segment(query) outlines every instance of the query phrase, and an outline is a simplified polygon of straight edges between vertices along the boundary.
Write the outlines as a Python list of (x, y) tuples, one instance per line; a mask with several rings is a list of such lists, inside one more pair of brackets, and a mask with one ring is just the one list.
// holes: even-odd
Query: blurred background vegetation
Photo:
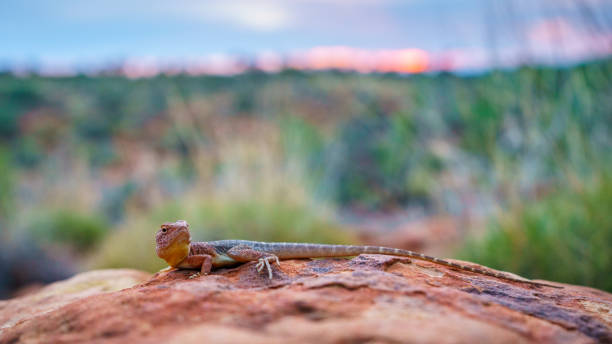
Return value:
[[(580, 284), (612, 291), (612, 5), (602, 1), (490, 1), (331, 2), (232, 1), (183, 1), (180, 6), (140, 1), (78, 5), (68, 0), (47, 3), (36, 0), (36, 7), (10, 1), (0, 3), (0, 30), (12, 33), (0, 50), (0, 298), (9, 297), (24, 286), (47, 283), (87, 269), (125, 267), (155, 271), (166, 266), (155, 254), (153, 236), (161, 223), (181, 219), (190, 222), (194, 240), (237, 239), (386, 245), (471, 261), (533, 278)], [(30, 57), (76, 56), (84, 59), (131, 46), (125, 63), (95, 67), (53, 68), (19, 63), (19, 47)], [(215, 54), (209, 59), (191, 61), (189, 56), (234, 49), (286, 49), (288, 43), (310, 44), (296, 54), (263, 53), (264, 60)], [(172, 50), (186, 59), (174, 64), (152, 63), (147, 53)], [(203, 8), (219, 18), (193, 18)], [(76, 35), (86, 25), (88, 35)], [(333, 45), (316, 47), (313, 41)]]
[(612, 198), (611, 155), (612, 91), (612, 61), (604, 60), (566, 68), (523, 68), (462, 77), (445, 73), (410, 77), (329, 72), (304, 73), (293, 70), (270, 75), (255, 71), (231, 77), (162, 76), (133, 80), (117, 77), (18, 78), (8, 74), (0, 76), (1, 210), (3, 269), (11, 269), (11, 255), (19, 256), (25, 247), (36, 247), (37, 261), (56, 256), (69, 273), (85, 268), (132, 267), (154, 271), (165, 266), (153, 250), (153, 234), (161, 222), (188, 219), (198, 240), (234, 238), (280, 241), (351, 243), (362, 241), (356, 223), (374, 213), (379, 217), (418, 209), (416, 217), (450, 216), (458, 225), (458, 232), (444, 234), (464, 239), (439, 251), (531, 277), (577, 283), (612, 290)]

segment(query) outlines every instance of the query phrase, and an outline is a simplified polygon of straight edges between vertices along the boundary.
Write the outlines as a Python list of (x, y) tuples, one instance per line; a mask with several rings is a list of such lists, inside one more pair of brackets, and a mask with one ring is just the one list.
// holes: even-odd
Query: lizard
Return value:
[(500, 273), (469, 266), (407, 250), (378, 246), (332, 245), (327, 244), (264, 242), (241, 240), (224, 240), (201, 242), (192, 242), (188, 223), (183, 220), (162, 224), (155, 235), (157, 255), (169, 264), (168, 269), (176, 268), (183, 269), (199, 269), (200, 271), (189, 278), (210, 274), (211, 268), (227, 267), (257, 260), (256, 268), (259, 273), (266, 267), (269, 279), (273, 278), (271, 263), (280, 266), (279, 259), (342, 257), (356, 256), (360, 254), (376, 254), (400, 256), (430, 262), (452, 268), (514, 282), (518, 282), (540, 287), (564, 288), (562, 287), (513, 277)]

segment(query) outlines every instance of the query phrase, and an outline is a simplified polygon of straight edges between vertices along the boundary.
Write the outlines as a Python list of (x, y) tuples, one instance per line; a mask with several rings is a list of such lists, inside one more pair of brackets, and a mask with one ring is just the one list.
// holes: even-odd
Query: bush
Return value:
[(0, 189), (3, 192), (0, 192), (0, 239), (4, 233), (4, 226), (8, 226), (8, 222), (11, 216), (14, 212), (14, 179), (15, 179), (12, 165), (10, 159), (9, 153), (4, 148), (0, 147), (0, 172)]
[(430, 200), (427, 182), (419, 178), (422, 170), (432, 175), (439, 171), (440, 164), (416, 135), (417, 127), (414, 119), (410, 114), (398, 113), (391, 115), (373, 114), (352, 119), (343, 126), (336, 142), (328, 147), (329, 165), (327, 172), (328, 179), (332, 181), (335, 199), (340, 205), (353, 206), (368, 209), (389, 209), (411, 205), (428, 205)]
[(65, 209), (61, 209), (45, 213), (32, 223), (29, 226), (31, 232), (34, 233), (36, 238), (45, 241), (69, 245), (78, 251), (84, 251), (90, 248), (99, 242), (106, 233), (108, 227), (106, 221), (102, 218), (96, 215), (80, 213)]
[(27, 168), (35, 168), (39, 166), (46, 159), (44, 148), (40, 144), (34, 137), (28, 136), (24, 136), (17, 140), (16, 141), (13, 149), (12, 150), (13, 158), (17, 165)]
[(44, 103), (44, 97), (37, 85), (21, 80), (15, 80), (11, 78), (2, 78), (0, 81), (0, 141), (16, 137), (21, 133), (18, 124), (19, 118), (27, 111)]
[(591, 286), (612, 292), (612, 214), (612, 178), (606, 177), (595, 187), (580, 192), (560, 191), (538, 202), (528, 203), (500, 217), (491, 225), (491, 229), (483, 239), (469, 242), (459, 255), (460, 257), (499, 269), (511, 271), (528, 277)]

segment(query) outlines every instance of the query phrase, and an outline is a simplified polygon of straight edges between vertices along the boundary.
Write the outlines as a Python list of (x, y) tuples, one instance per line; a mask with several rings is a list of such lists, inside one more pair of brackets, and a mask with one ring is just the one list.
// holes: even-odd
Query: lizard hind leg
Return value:
[(269, 279), (272, 279), (273, 275), (271, 266), (270, 261), (274, 262), (280, 267), (280, 263), (278, 258), (276, 255), (266, 252), (256, 250), (248, 246), (244, 245), (240, 245), (233, 247), (227, 251), (227, 255), (238, 262), (243, 262), (258, 261), (255, 267), (259, 273), (265, 268), (267, 269)]

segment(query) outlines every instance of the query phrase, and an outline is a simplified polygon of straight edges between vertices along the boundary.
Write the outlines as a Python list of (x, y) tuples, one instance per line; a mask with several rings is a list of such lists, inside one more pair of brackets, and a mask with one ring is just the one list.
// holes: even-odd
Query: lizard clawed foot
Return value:
[(202, 274), (199, 272), (197, 272), (193, 274), (188, 277), (189, 279), (193, 279), (201, 276)]
[(280, 267), (280, 263), (278, 257), (274, 255), (269, 256), (265, 257), (259, 259), (256, 268), (258, 272), (261, 272), (265, 266), (267, 268), (269, 279), (272, 279), (273, 275), (272, 274), (272, 269), (270, 265), (270, 260), (274, 261)]

